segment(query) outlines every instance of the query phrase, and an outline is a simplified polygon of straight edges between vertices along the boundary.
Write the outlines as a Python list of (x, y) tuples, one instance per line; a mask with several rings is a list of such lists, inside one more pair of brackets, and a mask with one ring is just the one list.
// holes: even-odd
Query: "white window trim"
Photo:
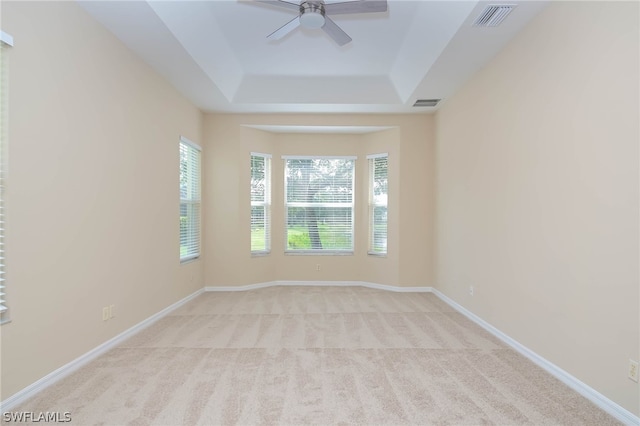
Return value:
[(266, 248), (263, 250), (251, 250), (251, 256), (265, 256), (271, 253), (272, 220), (271, 219), (271, 195), (272, 163), (271, 165), (272, 155), (258, 152), (251, 152), (249, 157), (261, 157), (269, 160), (268, 166), (265, 171), (265, 180), (266, 184), (265, 193), (265, 201), (261, 202), (251, 201), (251, 207), (258, 206), (262, 206), (265, 208), (266, 222), (266, 226), (268, 229), (265, 236), (265, 244)]
[(180, 142), (181, 142), (192, 147), (193, 148), (201, 152), (202, 152), (202, 147), (183, 136), (180, 136)]
[[(353, 160), (352, 188), (353, 194), (351, 203), (311, 203), (297, 202), (287, 203), (287, 187), (286, 172), (284, 175), (284, 212), (285, 210), (284, 235), (285, 255), (309, 255), (318, 256), (327, 255), (331, 256), (342, 255), (354, 255), (355, 251), (355, 231), (356, 233), (355, 218), (356, 170), (357, 156), (321, 155), (282, 155), (282, 160), (315, 160), (319, 159), (340, 160)], [(324, 249), (320, 250), (316, 249), (306, 250), (295, 249), (297, 250), (288, 249), (288, 206), (295, 207), (306, 207), (310, 206), (319, 207), (351, 207), (352, 237), (352, 248), (346, 249)]]
[(14, 45), (14, 40), (12, 36), (0, 30), (0, 42), (11, 47), (15, 46)]
[[(388, 163), (389, 153), (379, 153), (377, 154), (371, 154), (367, 156), (369, 179), (368, 198), (368, 213), (369, 217), (368, 230), (368, 255), (379, 257), (386, 257), (388, 253), (388, 248), (383, 252), (375, 251), (371, 250), (372, 245), (374, 221), (372, 215), (372, 208), (378, 206), (383, 206), (388, 208), (388, 191), (387, 194), (387, 202), (383, 204), (381, 203), (375, 203), (373, 191), (373, 174), (376, 171), (371, 169), (370, 160), (374, 160), (380, 158), (386, 158)], [(388, 240), (388, 219), (387, 221), (387, 242)], [(387, 173), (387, 183), (388, 181), (388, 171)]]
[[(6, 299), (5, 250), (4, 240), (5, 228), (4, 199), (6, 179), (6, 169), (7, 165), (6, 160), (7, 126), (5, 122), (2, 127), (2, 142), (0, 146), (1, 153), (0, 158), (1, 163), (0, 168), (0, 259), (0, 324), (5, 324), (10, 322), (9, 309)], [(13, 47), (14, 41), (12, 36), (0, 30), (0, 42), (2, 48), (9, 47)], [(2, 87), (2, 92), (3, 96), (1, 100), (0, 111), (3, 115), (0, 120), (5, 121), (7, 117), (7, 101), (6, 96), (7, 87)], [(7, 71), (2, 63), (3, 73)], [(0, 83), (4, 85), (5, 81)]]
[(202, 198), (201, 194), (202, 188), (202, 148), (197, 144), (191, 141), (184, 136), (180, 136), (180, 144), (184, 144), (196, 150), (200, 153), (199, 159), (200, 163), (199, 168), (199, 186), (200, 194), (198, 194), (198, 199), (183, 199), (180, 195), (180, 205), (185, 204), (197, 205), (199, 212), (198, 217), (200, 221), (198, 228), (198, 234), (199, 232), (198, 240), (199, 244), (197, 253), (184, 256), (180, 256), (180, 263), (184, 264), (195, 260), (199, 258), (201, 254), (202, 234), (202, 216), (201, 212)]
[(371, 159), (382, 158), (387, 157), (388, 159), (389, 154), (387, 153), (381, 153), (377, 154), (370, 154), (366, 156), (367, 160)]

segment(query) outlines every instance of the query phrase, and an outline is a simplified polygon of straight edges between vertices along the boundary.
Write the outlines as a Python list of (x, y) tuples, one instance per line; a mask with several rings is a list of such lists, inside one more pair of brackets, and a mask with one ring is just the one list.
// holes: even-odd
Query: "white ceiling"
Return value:
[(296, 16), (295, 11), (249, 0), (169, 1), (78, 1), (84, 8), (202, 110), (227, 112), (398, 113), (432, 112), (438, 107), (412, 107), (418, 99), (447, 99), (475, 72), (485, 64), (546, 5), (546, 1), (509, 1), (503, 3), (518, 5), (499, 27), (489, 28), (473, 27), (472, 23), (487, 5), (504, 2), (469, 1), (389, 0), (387, 12), (355, 15), (335, 15), (331, 17), (354, 41), (340, 48), (324, 31), (299, 27), (279, 41), (266, 40), (266, 36)]

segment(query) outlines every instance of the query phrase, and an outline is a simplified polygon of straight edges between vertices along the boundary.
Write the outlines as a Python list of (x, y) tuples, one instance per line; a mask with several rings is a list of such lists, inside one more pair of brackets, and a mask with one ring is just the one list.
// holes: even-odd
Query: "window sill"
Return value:
[(284, 253), (285, 255), (304, 256), (349, 256), (354, 255), (354, 251), (285, 251)]
[(386, 258), (388, 254), (386, 253), (381, 253), (371, 252), (367, 252), (368, 255), (373, 257)]
[(192, 257), (180, 260), (180, 264), (183, 265), (197, 261), (200, 259), (200, 256), (195, 256), (197, 257)]

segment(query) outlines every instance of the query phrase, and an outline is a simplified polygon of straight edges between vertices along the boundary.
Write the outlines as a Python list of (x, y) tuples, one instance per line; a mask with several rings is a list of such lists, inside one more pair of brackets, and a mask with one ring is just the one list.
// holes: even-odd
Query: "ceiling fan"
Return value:
[(351, 37), (344, 32), (328, 15), (385, 12), (387, 9), (387, 0), (363, 0), (349, 1), (337, 3), (327, 3), (323, 0), (306, 0), (299, 3), (293, 1), (281, 0), (257, 0), (258, 2), (265, 3), (299, 12), (299, 15), (266, 37), (271, 40), (279, 40), (288, 34), (299, 26), (312, 29), (321, 29), (331, 37), (338, 45), (342, 46), (352, 41)]

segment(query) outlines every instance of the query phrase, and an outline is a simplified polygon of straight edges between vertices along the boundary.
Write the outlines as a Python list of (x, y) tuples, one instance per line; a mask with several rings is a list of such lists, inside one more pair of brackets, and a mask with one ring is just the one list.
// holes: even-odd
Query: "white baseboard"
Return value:
[(276, 286), (337, 286), (341, 287), (354, 286), (358, 286), (383, 290), (397, 292), (432, 292), (432, 287), (402, 287), (359, 281), (272, 281), (248, 285), (240, 286), (210, 287), (205, 287), (205, 291), (209, 292), (226, 291), (245, 291)]
[(0, 403), (0, 412), (4, 412), (9, 410), (80, 368), (179, 307), (204, 292), (233, 291), (243, 291), (276, 286), (358, 286), (395, 292), (431, 292), (453, 308), (486, 330), (577, 392), (620, 421), (627, 425), (640, 425), (640, 418), (617, 404), (568, 373), (513, 339), (437, 290), (431, 287), (399, 287), (360, 281), (274, 281), (241, 286), (213, 287), (206, 287), (188, 296), (146, 319), (44, 377), (8, 398)]
[(395, 292), (431, 292), (460, 313), (483, 328), (546, 371), (611, 415), (626, 425), (640, 425), (640, 418), (609, 399), (584, 383), (523, 345), (471, 312), (436, 289), (429, 287), (399, 287), (360, 281), (274, 281), (245, 286), (233, 287), (206, 287), (205, 291), (243, 291), (274, 286), (359, 286)]
[(432, 289), (433, 293), (460, 313), (486, 330), (540, 367), (611, 415), (626, 425), (640, 425), (640, 418), (614, 402), (570, 374), (510, 337), (454, 301), (436, 289)]
[(65, 377), (69, 375), (127, 339), (155, 322), (177, 308), (203, 293), (204, 289), (201, 289), (160, 311), (98, 346), (40, 379), (0, 403), (0, 412), (5, 412), (10, 410), (14, 407)]
[(242, 291), (246, 291), (263, 288), (270, 287), (278, 285), (276, 281), (266, 282), (254, 284), (239, 286), (226, 286), (214, 287), (210, 286), (204, 287), (204, 292), (219, 292)]

